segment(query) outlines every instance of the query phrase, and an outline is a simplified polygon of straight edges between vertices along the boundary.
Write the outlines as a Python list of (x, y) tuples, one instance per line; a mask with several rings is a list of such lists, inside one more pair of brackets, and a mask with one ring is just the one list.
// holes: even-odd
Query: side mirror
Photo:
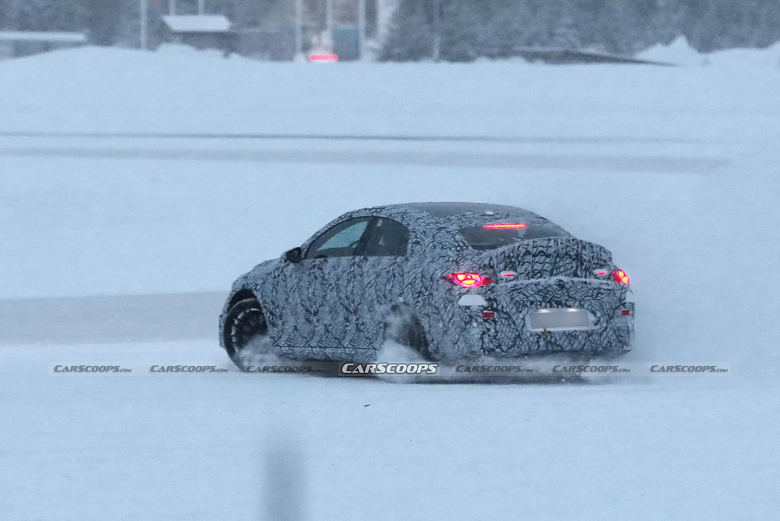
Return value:
[(284, 254), (284, 258), (289, 262), (294, 263), (300, 263), (303, 257), (302, 255), (302, 251), (301, 247), (297, 247), (288, 251)]

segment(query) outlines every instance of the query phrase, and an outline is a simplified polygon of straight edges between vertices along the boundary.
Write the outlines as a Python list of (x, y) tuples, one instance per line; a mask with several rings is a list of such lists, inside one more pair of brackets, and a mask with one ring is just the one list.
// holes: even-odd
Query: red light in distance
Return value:
[(488, 229), (524, 229), (528, 227), (527, 225), (521, 223), (517, 223), (501, 224), (495, 223), (497, 224), (487, 224), (483, 225), (483, 228)]
[(470, 273), (463, 272), (459, 273), (446, 275), (446, 279), (453, 284), (461, 287), (470, 288), (478, 287), (490, 284), (494, 281), (489, 277), (484, 277), (477, 273)]
[(338, 61), (338, 55), (334, 54), (313, 54), (308, 56), (311, 62), (327, 62)]

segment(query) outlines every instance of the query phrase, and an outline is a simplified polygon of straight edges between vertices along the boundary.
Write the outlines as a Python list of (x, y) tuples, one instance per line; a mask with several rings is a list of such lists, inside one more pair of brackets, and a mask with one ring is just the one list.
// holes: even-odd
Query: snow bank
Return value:
[(211, 33), (228, 32), (231, 28), (231, 23), (225, 16), (219, 15), (165, 15), (161, 18), (173, 33), (199, 33), (197, 32)]
[(731, 49), (707, 53), (700, 53), (691, 47), (683, 35), (668, 45), (658, 44), (638, 54), (637, 58), (653, 61), (657, 61), (681, 65), (695, 65), (751, 69), (751, 68), (774, 69), (780, 69), (780, 42), (763, 49), (748, 48), (742, 49)]

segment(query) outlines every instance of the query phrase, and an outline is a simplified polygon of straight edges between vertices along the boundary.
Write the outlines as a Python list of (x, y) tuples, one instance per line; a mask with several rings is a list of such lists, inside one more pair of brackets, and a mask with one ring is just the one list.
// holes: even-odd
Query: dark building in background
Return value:
[(162, 17), (163, 27), (162, 33), (164, 42), (184, 44), (200, 50), (211, 49), (219, 50), (227, 54), (236, 50), (236, 36), (233, 32), (231, 23), (225, 16), (219, 15), (167, 15)]
[(22, 31), (0, 31), (0, 59), (26, 56), (54, 50), (83, 46), (89, 42), (86, 34), (77, 32), (44, 32)]
[(358, 27), (349, 26), (336, 26), (333, 32), (333, 50), (334, 54), (338, 55), (340, 61), (351, 61), (360, 59), (360, 48)]
[(276, 61), (289, 61), (295, 58), (295, 28), (291, 26), (277, 26), (275, 27), (238, 29), (236, 33), (236, 51), (243, 56), (254, 59)]

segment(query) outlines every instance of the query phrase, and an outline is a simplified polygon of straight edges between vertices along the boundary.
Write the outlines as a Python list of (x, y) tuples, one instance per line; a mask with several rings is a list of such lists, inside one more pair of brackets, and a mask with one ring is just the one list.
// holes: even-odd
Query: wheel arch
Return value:
[(247, 288), (243, 288), (233, 294), (229, 301), (227, 306), (226, 311), (229, 311), (234, 305), (243, 300), (250, 299), (255, 299), (259, 301), (258, 297), (253, 290)]

